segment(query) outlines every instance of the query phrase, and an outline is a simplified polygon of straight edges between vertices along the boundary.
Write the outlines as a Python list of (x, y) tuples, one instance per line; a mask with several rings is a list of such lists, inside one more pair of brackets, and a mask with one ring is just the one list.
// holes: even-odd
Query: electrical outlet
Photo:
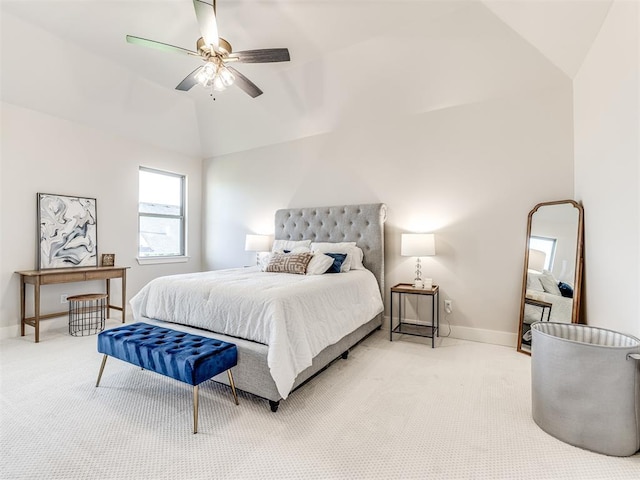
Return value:
[(61, 294), (60, 298), (60, 302), (61, 304), (65, 304), (68, 303), (68, 298), (69, 294)]
[(445, 300), (444, 302), (444, 306), (445, 312), (449, 314), (452, 313), (453, 309), (452, 304), (452, 300)]

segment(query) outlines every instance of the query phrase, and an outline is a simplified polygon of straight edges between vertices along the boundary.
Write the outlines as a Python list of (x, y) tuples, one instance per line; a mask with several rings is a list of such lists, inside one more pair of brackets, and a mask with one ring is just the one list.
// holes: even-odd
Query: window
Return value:
[(185, 256), (185, 176), (142, 167), (139, 168), (139, 235), (138, 258), (145, 259)]
[(532, 249), (541, 251), (545, 253), (544, 270), (552, 271), (554, 261), (556, 246), (556, 239), (547, 237), (535, 236), (531, 236), (529, 242), (529, 247)]

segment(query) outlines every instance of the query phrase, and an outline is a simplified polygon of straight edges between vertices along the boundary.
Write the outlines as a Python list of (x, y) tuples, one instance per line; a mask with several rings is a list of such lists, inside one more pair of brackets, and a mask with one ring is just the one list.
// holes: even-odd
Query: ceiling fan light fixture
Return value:
[(263, 93), (255, 84), (232, 66), (226, 67), (225, 62), (242, 63), (261, 63), (284, 62), (290, 61), (290, 56), (287, 48), (276, 48), (247, 50), (233, 53), (231, 45), (226, 39), (219, 37), (217, 23), (216, 0), (192, 0), (201, 37), (197, 39), (195, 51), (156, 41), (130, 35), (126, 36), (126, 42), (198, 58), (204, 61), (204, 65), (198, 66), (174, 88), (185, 93), (198, 84), (210, 90), (222, 91), (228, 87), (234, 85), (254, 99)]
[(234, 82), (235, 78), (233, 74), (226, 67), (222, 66), (218, 69), (218, 71), (217, 76), (221, 79), (222, 83), (227, 87), (231, 86)]
[(207, 62), (200, 70), (195, 77), (196, 81), (205, 87), (209, 85), (216, 75), (216, 66), (211, 62)]
[(224, 91), (227, 87), (223, 81), (220, 75), (216, 75), (213, 79), (213, 84), (212, 82), (213, 90), (218, 91)]

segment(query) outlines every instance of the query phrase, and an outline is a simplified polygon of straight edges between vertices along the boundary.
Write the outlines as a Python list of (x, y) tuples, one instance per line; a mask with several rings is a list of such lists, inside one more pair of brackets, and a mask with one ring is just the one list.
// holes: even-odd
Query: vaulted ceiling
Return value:
[(292, 140), (366, 122), (390, 122), (396, 116), (416, 115), (534, 89), (547, 88), (575, 77), (610, 8), (611, 0), (471, 0), (467, 1), (285, 0), (217, 0), (219, 34), (230, 41), (235, 51), (259, 48), (288, 47), (292, 62), (273, 64), (243, 64), (236, 67), (266, 92), (254, 100), (235, 87), (214, 96), (198, 85), (188, 92), (175, 91), (175, 86), (200, 63), (197, 59), (127, 44), (124, 36), (130, 34), (194, 50), (199, 33), (192, 0), (22, 0), (1, 2), (2, 26), (2, 100), (189, 155), (207, 157)]

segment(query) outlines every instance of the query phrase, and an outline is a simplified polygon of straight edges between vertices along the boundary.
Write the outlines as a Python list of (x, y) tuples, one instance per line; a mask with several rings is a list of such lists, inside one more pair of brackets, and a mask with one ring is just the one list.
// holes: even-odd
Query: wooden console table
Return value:
[[(45, 314), (40, 314), (40, 287), (43, 285), (102, 280), (106, 281), (107, 307), (107, 318), (110, 313), (110, 309), (120, 310), (122, 314), (122, 322), (125, 323), (126, 307), (126, 271), (129, 267), (111, 266), (113, 267), (85, 267), (47, 270), (17, 271), (21, 278), (20, 292), (21, 336), (25, 336), (25, 325), (29, 325), (35, 328), (35, 342), (39, 343), (39, 326), (41, 320), (67, 315), (68, 311)], [(111, 305), (110, 286), (110, 280), (120, 278), (122, 283), (122, 306)], [(34, 317), (26, 317), (26, 283), (34, 286)]]

